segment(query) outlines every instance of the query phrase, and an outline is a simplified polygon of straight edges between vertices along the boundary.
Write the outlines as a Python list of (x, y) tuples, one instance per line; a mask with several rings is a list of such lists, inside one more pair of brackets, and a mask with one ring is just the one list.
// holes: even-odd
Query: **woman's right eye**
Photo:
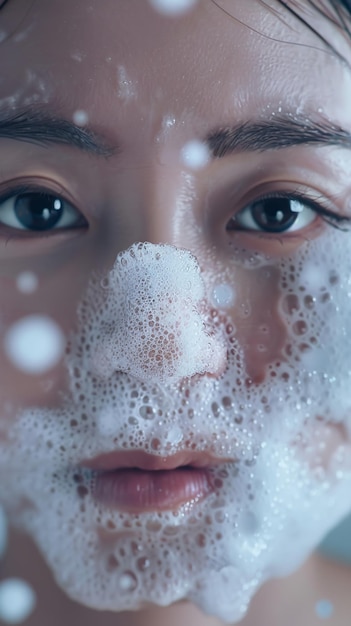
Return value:
[(71, 204), (57, 195), (46, 191), (36, 190), (27, 190), (12, 196), (7, 195), (6, 199), (0, 202), (0, 224), (19, 230), (46, 232), (53, 230), (75, 228), (87, 226), (87, 222), (78, 210)]

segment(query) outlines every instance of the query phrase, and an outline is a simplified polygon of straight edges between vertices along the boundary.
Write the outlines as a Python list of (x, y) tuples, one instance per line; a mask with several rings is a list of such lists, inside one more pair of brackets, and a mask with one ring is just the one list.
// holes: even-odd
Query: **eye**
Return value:
[(87, 226), (87, 222), (79, 212), (68, 202), (59, 196), (46, 191), (25, 189), (21, 192), (12, 193), (12, 195), (7, 194), (6, 200), (0, 199), (0, 224), (20, 230), (33, 231), (47, 231), (68, 228), (73, 228)]
[(227, 224), (227, 230), (250, 230), (273, 233), (279, 233), (296, 231), (302, 229), (312, 223), (316, 218), (317, 209), (309, 207), (305, 201), (296, 198), (280, 196), (278, 197), (271, 197), (263, 198), (249, 205), (235, 215)]

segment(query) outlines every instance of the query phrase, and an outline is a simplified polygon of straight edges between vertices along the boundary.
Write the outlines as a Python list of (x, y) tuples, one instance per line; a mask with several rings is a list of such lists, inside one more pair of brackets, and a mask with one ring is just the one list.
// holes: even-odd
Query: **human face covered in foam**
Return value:
[[(45, 116), (76, 124), (84, 132), (72, 147), (72, 128), (55, 144), (46, 126), (46, 141), (32, 143), (17, 122), (18, 140), (2, 137), (0, 232), (1, 284), (1, 499), (12, 521), (33, 536), (63, 589), (82, 604), (115, 611), (140, 608), (147, 602), (166, 605), (185, 598), (225, 620), (240, 620), (257, 588), (270, 577), (287, 573), (301, 564), (323, 535), (349, 509), (349, 381), (351, 365), (347, 344), (350, 303), (351, 247), (349, 229), (349, 150), (341, 145), (285, 145), (288, 122), (306, 133), (314, 122), (349, 128), (350, 71), (300, 22), (276, 2), (222, 1), (222, 10), (209, 1), (195, 3), (181, 15), (164, 15), (148, 3), (99, 1), (39, 0), (29, 9), (23, 0), (8, 4), (1, 15), (3, 72), (0, 113), (8, 119), (19, 114), (32, 117), (33, 129), (44, 128)], [(346, 57), (349, 45), (327, 20), (302, 2), (299, 12)], [(40, 350), (27, 347), (28, 333), (40, 320), (55, 354), (28, 363), (17, 356)], [(218, 131), (247, 123), (256, 124), (251, 134)], [(125, 465), (140, 468), (139, 473), (121, 469), (111, 488), (111, 470)], [(144, 489), (145, 500), (136, 495), (138, 485)]]

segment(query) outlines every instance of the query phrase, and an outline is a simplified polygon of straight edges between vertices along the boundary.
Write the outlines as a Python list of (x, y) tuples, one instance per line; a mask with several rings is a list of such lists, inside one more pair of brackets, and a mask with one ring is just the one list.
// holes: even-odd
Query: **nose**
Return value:
[(205, 288), (198, 263), (190, 252), (165, 244), (140, 243), (119, 254), (112, 270), (104, 282), (105, 294), (103, 312), (99, 321), (99, 341), (94, 358), (94, 369), (100, 376), (109, 377), (116, 371), (122, 371), (141, 381), (156, 383), (171, 383), (200, 374), (218, 376), (225, 370), (227, 354), (224, 332), (211, 325), (210, 307), (206, 302)]

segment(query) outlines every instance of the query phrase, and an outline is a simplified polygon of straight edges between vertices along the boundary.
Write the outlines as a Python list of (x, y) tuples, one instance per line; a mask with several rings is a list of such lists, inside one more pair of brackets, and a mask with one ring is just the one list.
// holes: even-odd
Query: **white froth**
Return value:
[(207, 165), (210, 159), (210, 152), (207, 146), (202, 142), (197, 140), (193, 140), (186, 143), (183, 147), (181, 151), (181, 159), (182, 163), (191, 169), (196, 170), (201, 169)]
[(214, 305), (220, 307), (226, 308), (232, 306), (234, 303), (235, 297), (235, 293), (233, 288), (228, 284), (219, 284), (214, 287), (212, 297)]
[(196, 6), (197, 0), (149, 0), (150, 3), (155, 10), (162, 14), (169, 16), (178, 16), (188, 12)]
[[(331, 438), (334, 421), (349, 425), (351, 356), (349, 346), (351, 246), (344, 234), (333, 230), (300, 248), (297, 257), (281, 258), (264, 273), (260, 263), (243, 262), (239, 270), (257, 281), (267, 280), (267, 298), (274, 270), (279, 269), (279, 314), (285, 334), (280, 346), (281, 358), (269, 361), (264, 379), (257, 384), (248, 379), (247, 346), (256, 331), (254, 301), (248, 297), (243, 304), (252, 314), (237, 323), (226, 313), (213, 317), (214, 284), (218, 287), (217, 298), (227, 300), (221, 286), (235, 287), (236, 267), (233, 263), (233, 286), (226, 272), (215, 277), (206, 273), (190, 253), (167, 245), (136, 244), (118, 255), (110, 272), (92, 279), (79, 309), (76, 332), (71, 335), (66, 360), (70, 381), (70, 391), (59, 409), (34, 407), (24, 411), (11, 424), (11, 438), (0, 446), (1, 499), (7, 512), (15, 516), (40, 547), (62, 588), (74, 599), (94, 608), (117, 611), (134, 610), (146, 602), (166, 605), (185, 597), (206, 611), (229, 623), (242, 618), (254, 593), (269, 577), (286, 575), (301, 565), (326, 532), (349, 511), (351, 480), (350, 442)], [(141, 450), (162, 457), (185, 451), (210, 452), (224, 461), (210, 470), (214, 491), (202, 501), (189, 504), (176, 511), (150, 512), (137, 516), (99, 506), (92, 496), (93, 472), (75, 469), (81, 460), (118, 450)], [(228, 367), (209, 375), (215, 359), (220, 363), (224, 353)], [(34, 505), (17, 515), (24, 494)], [(265, 330), (276, 333), (275, 316)], [(241, 323), (247, 333), (241, 346), (239, 330)], [(306, 355), (318, 362), (318, 368), (310, 368)], [(234, 303), (240, 313), (242, 303), (237, 294)], [(315, 268), (323, 268), (315, 280)]]
[(8, 357), (17, 368), (27, 373), (34, 374), (41, 374), (55, 366), (59, 361), (63, 355), (65, 344), (64, 336), (58, 325), (50, 318), (46, 316), (32, 315), (21, 319), (14, 323), (7, 332), (4, 339), (4, 345), (5, 351)]
[(325, 266), (319, 265), (312, 261), (312, 262), (306, 264), (303, 269), (301, 275), (301, 281), (304, 285), (306, 287), (311, 290), (312, 293), (316, 293), (325, 285), (326, 281), (325, 270)]
[(109, 377), (114, 372), (119, 370), (131, 374), (139, 381), (169, 382), (176, 381), (204, 372), (214, 373), (220, 369), (225, 361), (226, 349), (223, 341), (211, 334), (204, 323), (203, 306), (204, 288), (199, 267), (190, 252), (177, 250), (170, 246), (141, 244), (121, 254), (110, 275), (108, 285), (104, 288), (109, 295), (99, 325), (111, 328), (111, 333), (101, 340), (94, 357), (95, 371), (101, 376)]
[(35, 606), (36, 598), (34, 590), (23, 580), (15, 578), (7, 579), (0, 583), (0, 619), (7, 624), (18, 624), (24, 622), (31, 614)]
[(17, 276), (16, 283), (18, 290), (23, 293), (28, 294), (33, 293), (37, 289), (38, 285), (38, 279), (37, 275), (32, 272), (28, 271), (24, 271)]

